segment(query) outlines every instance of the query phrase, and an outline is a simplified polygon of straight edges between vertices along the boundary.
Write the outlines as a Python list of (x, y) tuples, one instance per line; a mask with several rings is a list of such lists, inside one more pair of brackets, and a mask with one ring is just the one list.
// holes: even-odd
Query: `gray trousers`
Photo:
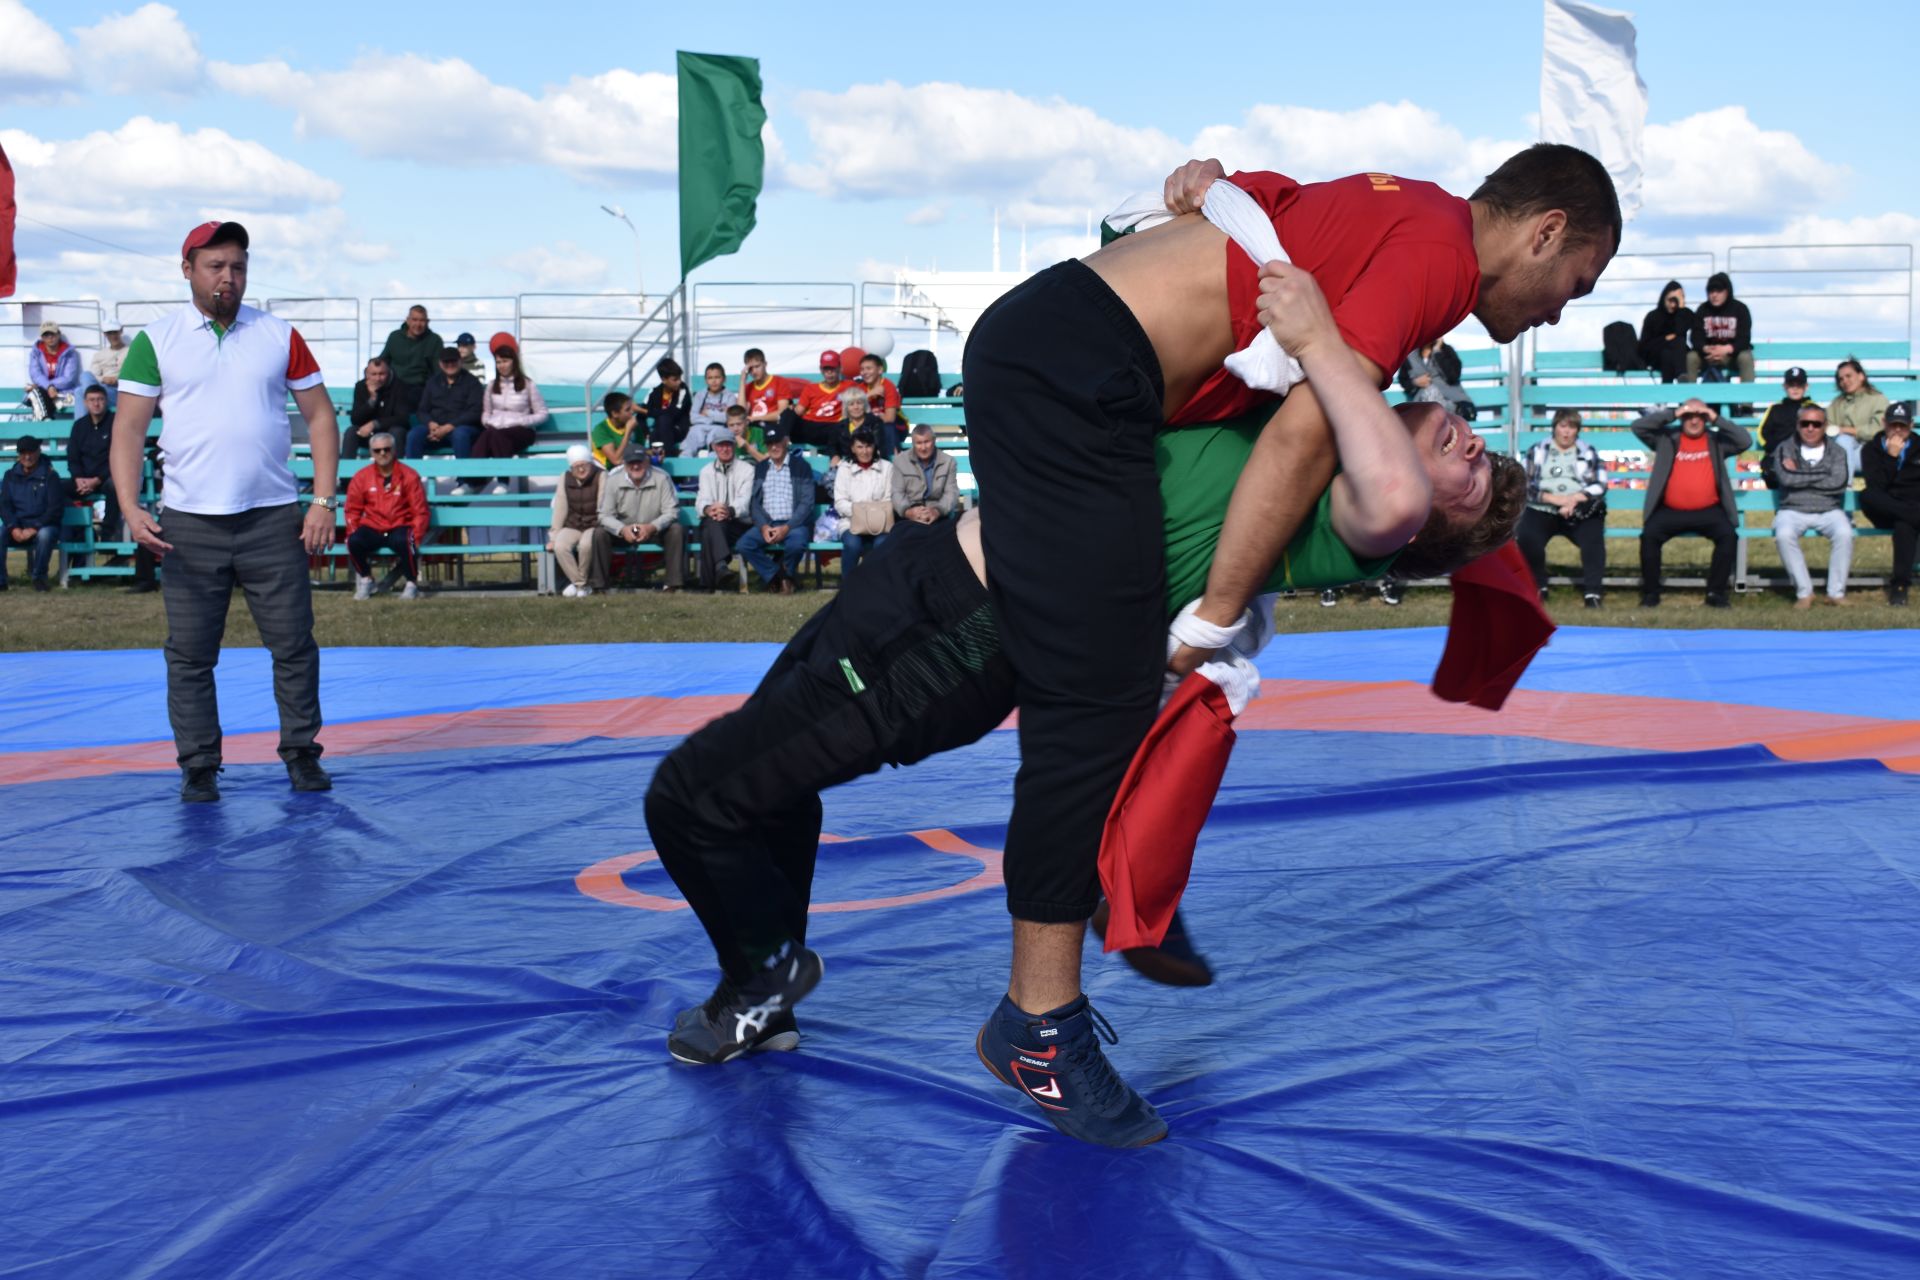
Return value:
[(1773, 526), (1776, 543), (1786, 570), (1794, 585), (1797, 599), (1812, 596), (1813, 586), (1801, 542), (1802, 535), (1811, 528), (1830, 540), (1831, 546), (1826, 586), (1828, 597), (1844, 596), (1850, 568), (1854, 534), (1850, 515), (1841, 509), (1822, 513), (1782, 510), (1776, 513)]
[(169, 631), (165, 647), (168, 682), (168, 711), (182, 768), (221, 764), (222, 741), (214, 676), (234, 587), (240, 586), (263, 642), (272, 655), (274, 692), (280, 720), (280, 755), (284, 760), (304, 752), (320, 753), (319, 650), (314, 638), (308, 557), (300, 541), (303, 509), (296, 503), (227, 515), (198, 515), (170, 509), (161, 513), (162, 538), (174, 548), (162, 559), (163, 595)]

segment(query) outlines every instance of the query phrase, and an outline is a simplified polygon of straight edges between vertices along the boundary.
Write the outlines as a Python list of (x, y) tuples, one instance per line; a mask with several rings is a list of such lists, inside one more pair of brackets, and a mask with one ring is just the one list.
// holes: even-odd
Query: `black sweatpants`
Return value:
[(662, 761), (648, 790), (644, 812), (658, 857), (708, 932), (724, 973), (740, 982), (787, 938), (804, 941), (821, 817), (820, 791), (893, 764), (903, 765), (976, 741), (1001, 723), (1013, 708), (1013, 677), (1000, 646), (992, 605), (960, 550), (955, 523), (943, 520), (932, 525), (903, 524), (863, 561), (862, 568), (790, 641), (744, 706), (696, 731)]
[(1876, 528), (1892, 531), (1893, 562), (1889, 581), (1895, 586), (1910, 587), (1920, 534), (1920, 502), (1896, 499), (1881, 491), (1867, 489), (1859, 494), (1859, 506)]
[(1640, 546), (1642, 592), (1657, 595), (1661, 592), (1662, 552), (1667, 541), (1682, 534), (1696, 533), (1711, 540), (1713, 548), (1707, 580), (1707, 593), (1722, 595), (1728, 593), (1736, 557), (1738, 538), (1732, 522), (1718, 504), (1701, 510), (1681, 511), (1662, 505), (1644, 517)]
[(1546, 554), (1548, 542), (1555, 537), (1565, 537), (1575, 544), (1581, 556), (1583, 595), (1599, 595), (1602, 590), (1605, 566), (1605, 512), (1596, 512), (1574, 522), (1561, 514), (1544, 512), (1529, 506), (1524, 511), (1517, 530), (1516, 539), (1529, 565), (1537, 587), (1546, 590), (1548, 577)]
[(1084, 263), (1068, 261), (1035, 275), (993, 304), (971, 331), (963, 364), (971, 461), (981, 494), (987, 574), (1005, 651), (1015, 673), (1022, 757), (1003, 862), (1010, 910), (1016, 918), (1045, 923), (1085, 920), (1099, 901), (1097, 858), (1103, 824), (1126, 769), (1157, 713), (1166, 637), (1163, 522), (1153, 444), (1163, 413), (1161, 373), (1149, 340), (1125, 304)]
[(348, 538), (346, 543), (351, 566), (357, 576), (373, 577), (373, 561), (381, 549), (392, 551), (406, 581), (418, 584), (418, 554), (412, 526), (403, 526), (390, 530), (378, 530), (362, 524)]

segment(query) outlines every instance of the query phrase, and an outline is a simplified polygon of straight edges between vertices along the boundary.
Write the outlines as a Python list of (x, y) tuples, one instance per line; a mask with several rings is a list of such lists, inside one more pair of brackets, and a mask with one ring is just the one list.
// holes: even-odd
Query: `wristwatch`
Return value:
[(311, 505), (320, 506), (331, 512), (338, 509), (338, 497), (326, 497), (312, 496), (309, 500)]

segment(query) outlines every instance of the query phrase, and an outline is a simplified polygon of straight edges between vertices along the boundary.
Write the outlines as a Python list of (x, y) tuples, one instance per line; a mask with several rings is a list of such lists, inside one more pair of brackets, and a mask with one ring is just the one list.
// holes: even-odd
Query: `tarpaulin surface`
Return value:
[[(704, 997), (715, 977), (704, 937), (648, 851), (640, 800), (653, 766), (688, 724), (739, 699), (772, 652), (761, 645), (327, 652), (331, 794), (293, 795), (275, 764), (231, 765), (219, 806), (177, 804), (155, 654), (10, 655), (0, 670), (0, 1275), (57, 1277), (1179, 1275), (1430, 1277), (1898, 1277), (1920, 1270), (1920, 839), (1913, 636), (1637, 632), (1563, 630), (1501, 715), (1431, 703), (1432, 632), (1281, 638), (1198, 852), (1185, 914), (1220, 976), (1210, 989), (1157, 989), (1089, 946), (1087, 988), (1121, 1035), (1109, 1054), (1171, 1122), (1167, 1142), (1124, 1153), (1073, 1144), (977, 1063), (972, 1035), (1005, 988), (1007, 923), (996, 874), (1017, 745), (1013, 734), (828, 793), (813, 940), (829, 970), (799, 1013), (802, 1049), (707, 1069), (672, 1064), (662, 1046), (673, 1012)], [(230, 747), (273, 723), (262, 655), (235, 651), (219, 670)]]

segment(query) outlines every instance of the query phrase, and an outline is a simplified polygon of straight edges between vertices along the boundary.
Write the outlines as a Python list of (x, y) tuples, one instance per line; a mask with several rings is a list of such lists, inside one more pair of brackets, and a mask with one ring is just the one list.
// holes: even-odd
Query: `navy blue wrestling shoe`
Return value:
[(797, 1047), (799, 1036), (791, 1008), (817, 985), (825, 967), (817, 954), (791, 941), (783, 945), (746, 983), (737, 984), (724, 979), (703, 1005), (680, 1012), (667, 1042), (670, 1054), (679, 1061), (700, 1065), (724, 1062), (745, 1053), (763, 1050), (790, 1050)]
[(1041, 1107), (1046, 1118), (1065, 1135), (1093, 1144), (1121, 1148), (1149, 1145), (1166, 1137), (1169, 1128), (1151, 1105), (1119, 1076), (1105, 1056), (1099, 1040), (1118, 1043), (1112, 1028), (1083, 996), (1042, 1016), (1025, 1013), (1007, 996), (976, 1036), (976, 1050), (983, 1064), (997, 1079), (1016, 1088)]
[[(1190, 987), (1208, 986), (1213, 982), (1214, 974), (1206, 959), (1195, 950), (1176, 908), (1160, 947), (1122, 948), (1122, 959), (1143, 976), (1162, 985)], [(1104, 943), (1110, 917), (1110, 905), (1103, 899), (1096, 908), (1090, 922), (1093, 932)]]

